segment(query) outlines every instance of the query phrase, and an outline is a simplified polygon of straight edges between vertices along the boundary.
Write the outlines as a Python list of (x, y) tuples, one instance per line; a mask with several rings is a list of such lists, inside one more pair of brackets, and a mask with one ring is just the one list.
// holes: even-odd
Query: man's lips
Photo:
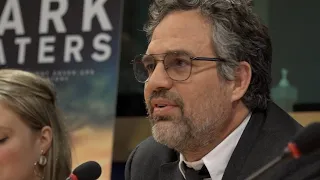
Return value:
[(154, 108), (162, 108), (166, 106), (177, 106), (177, 104), (172, 101), (166, 99), (160, 98), (156, 98), (158, 99), (152, 99), (151, 102), (151, 106)]
[(158, 98), (156, 99), (151, 100), (152, 113), (156, 113), (155, 114), (161, 113), (161, 114), (173, 109), (174, 108), (178, 107), (178, 105), (172, 101), (166, 99)]

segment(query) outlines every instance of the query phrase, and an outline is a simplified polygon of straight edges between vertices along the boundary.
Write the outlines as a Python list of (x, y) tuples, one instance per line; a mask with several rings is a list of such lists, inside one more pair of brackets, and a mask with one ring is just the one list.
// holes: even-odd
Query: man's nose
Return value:
[(146, 84), (146, 88), (150, 89), (150, 90), (154, 91), (162, 89), (170, 89), (172, 86), (172, 80), (168, 75), (165, 68), (164, 64), (162, 62), (158, 62), (153, 72), (150, 76), (147, 83)]

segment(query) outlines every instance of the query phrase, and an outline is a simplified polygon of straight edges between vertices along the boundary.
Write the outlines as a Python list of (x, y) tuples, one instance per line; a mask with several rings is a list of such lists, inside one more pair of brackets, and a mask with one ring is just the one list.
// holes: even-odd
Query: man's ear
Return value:
[(41, 129), (40, 140), (40, 148), (42, 149), (39, 149), (45, 153), (47, 153), (50, 148), (52, 145), (53, 134), (52, 133), (52, 128), (48, 126), (46, 126)]
[(250, 84), (252, 75), (251, 69), (251, 65), (247, 62), (245, 61), (241, 61), (239, 65), (235, 70), (235, 74), (234, 85), (232, 93), (232, 102), (240, 100), (243, 97), (247, 90)]

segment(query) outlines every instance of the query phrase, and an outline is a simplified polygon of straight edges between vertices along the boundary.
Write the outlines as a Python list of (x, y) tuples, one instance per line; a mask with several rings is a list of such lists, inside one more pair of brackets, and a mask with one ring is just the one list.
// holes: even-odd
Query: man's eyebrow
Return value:
[(187, 54), (191, 56), (193, 56), (195, 55), (191, 52), (187, 50), (183, 49), (169, 49), (171, 50), (167, 50), (162, 53), (151, 53), (147, 55), (158, 55), (170, 53), (176, 53)]

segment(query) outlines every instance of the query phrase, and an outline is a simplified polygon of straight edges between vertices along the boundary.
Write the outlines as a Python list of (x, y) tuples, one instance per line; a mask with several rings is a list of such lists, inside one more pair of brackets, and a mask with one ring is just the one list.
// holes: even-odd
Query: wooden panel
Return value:
[(297, 112), (293, 113), (288, 113), (301, 124), (304, 126), (305, 126), (313, 122), (320, 122), (320, 112)]

